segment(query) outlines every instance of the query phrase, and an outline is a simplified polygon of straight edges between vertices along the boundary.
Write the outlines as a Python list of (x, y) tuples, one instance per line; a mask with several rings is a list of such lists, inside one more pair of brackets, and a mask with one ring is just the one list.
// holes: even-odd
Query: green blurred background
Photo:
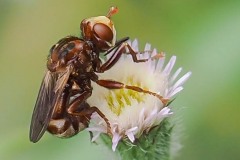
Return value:
[(173, 105), (180, 108), (179, 112), (184, 130), (183, 148), (176, 160), (235, 160), (240, 159), (240, 108), (239, 99), (240, 92), (240, 0), (234, 0), (151, 0), (127, 0), (123, 1), (99, 0), (70, 0), (62, 2), (55, 0), (50, 1), (44, 0), (0, 0), (0, 122), (0, 160), (38, 160), (49, 159), (53, 160), (74, 159), (104, 160), (113, 159), (115, 157), (100, 145), (90, 144), (89, 134), (85, 131), (70, 139), (61, 140), (46, 133), (39, 143), (35, 144), (30, 143), (28, 139), (29, 125), (33, 108), (45, 68), (47, 54), (50, 46), (66, 35), (80, 35), (79, 24), (83, 18), (99, 15), (105, 15), (111, 5), (116, 5), (120, 9), (119, 13), (113, 17), (119, 38), (126, 36), (139, 39), (141, 46), (148, 42), (158, 49), (167, 53), (167, 58), (175, 54), (178, 58), (176, 67), (183, 66), (185, 72), (190, 70), (194, 73), (185, 86), (185, 90), (180, 94)]

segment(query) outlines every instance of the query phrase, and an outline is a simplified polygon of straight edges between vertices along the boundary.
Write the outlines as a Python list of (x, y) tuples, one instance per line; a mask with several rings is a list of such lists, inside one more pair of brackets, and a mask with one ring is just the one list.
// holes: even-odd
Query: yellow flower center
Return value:
[[(126, 107), (130, 107), (132, 104), (133, 100), (135, 100), (139, 103), (145, 102), (144, 101), (144, 99), (146, 94), (144, 93), (142, 93), (128, 89), (118, 89), (114, 90), (109, 90), (108, 95), (105, 96), (105, 100), (108, 102), (108, 106), (111, 111), (118, 116), (121, 114), (122, 110)], [(125, 84), (135, 86), (140, 87), (144, 89), (148, 89), (147, 88), (146, 86), (142, 86), (141, 81), (133, 76), (129, 76), (124, 82)]]

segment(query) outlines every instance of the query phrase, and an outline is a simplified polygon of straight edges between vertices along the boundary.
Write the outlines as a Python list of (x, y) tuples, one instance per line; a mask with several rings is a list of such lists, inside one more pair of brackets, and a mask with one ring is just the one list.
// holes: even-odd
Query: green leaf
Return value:
[[(143, 133), (141, 137), (138, 139), (136, 139), (134, 143), (131, 143), (128, 139), (124, 139), (120, 141), (116, 149), (119, 153), (122, 160), (140, 160), (138, 159), (145, 160), (169, 160), (171, 135), (172, 130), (173, 126), (170, 122), (168, 118), (165, 118), (159, 125), (153, 128), (147, 133)], [(111, 148), (112, 143), (110, 137), (106, 135), (101, 135), (102, 140), (105, 144)]]

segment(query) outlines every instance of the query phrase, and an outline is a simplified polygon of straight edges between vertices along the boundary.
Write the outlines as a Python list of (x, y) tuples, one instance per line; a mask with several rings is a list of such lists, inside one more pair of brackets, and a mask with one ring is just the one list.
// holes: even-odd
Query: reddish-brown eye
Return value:
[(94, 25), (93, 29), (95, 33), (99, 38), (108, 42), (112, 41), (113, 37), (113, 33), (111, 29), (107, 26), (101, 23), (98, 23)]

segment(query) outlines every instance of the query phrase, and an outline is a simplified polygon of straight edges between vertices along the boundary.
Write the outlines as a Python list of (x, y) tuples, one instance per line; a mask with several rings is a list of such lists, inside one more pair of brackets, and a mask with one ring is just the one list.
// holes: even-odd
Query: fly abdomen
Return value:
[(67, 118), (62, 118), (64, 119), (52, 119), (49, 124), (47, 130), (52, 134), (58, 137), (62, 138), (66, 138), (71, 137), (75, 135), (79, 132), (85, 128), (86, 128), (84, 124), (80, 122), (73, 124), (74, 122)]

